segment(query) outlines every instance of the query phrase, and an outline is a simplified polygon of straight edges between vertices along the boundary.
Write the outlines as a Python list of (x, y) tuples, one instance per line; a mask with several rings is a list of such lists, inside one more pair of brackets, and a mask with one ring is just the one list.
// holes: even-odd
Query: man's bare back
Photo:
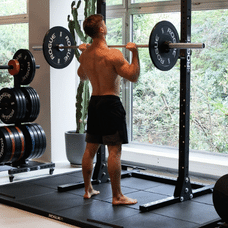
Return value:
[(116, 53), (117, 53), (115, 49), (109, 49), (106, 44), (96, 45), (92, 45), (84, 52), (83, 52), (80, 58), (80, 64), (83, 69), (85, 74), (91, 82), (93, 90), (93, 95), (119, 95), (120, 82), (120, 78), (118, 75), (114, 66), (115, 59), (119, 58)]
[[(132, 63), (130, 64), (126, 61), (122, 53), (117, 49), (109, 49), (106, 43), (105, 37), (94, 38), (91, 46), (84, 45), (82, 49), (82, 53), (80, 57), (80, 66), (78, 70), (78, 74), (82, 80), (87, 80), (89, 79), (92, 85), (93, 91), (92, 95), (119, 95), (120, 87), (120, 76), (132, 82), (136, 82), (139, 76), (140, 72), (139, 62), (137, 49), (136, 44), (129, 42), (125, 48), (132, 51)], [(106, 27), (103, 21), (103, 25), (106, 29)]]

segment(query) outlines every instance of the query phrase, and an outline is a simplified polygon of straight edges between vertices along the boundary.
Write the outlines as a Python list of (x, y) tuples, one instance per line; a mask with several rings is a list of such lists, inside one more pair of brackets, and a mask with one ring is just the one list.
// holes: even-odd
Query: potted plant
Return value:
[[(77, 89), (76, 100), (76, 123), (77, 129), (73, 131), (69, 131), (65, 133), (66, 147), (67, 158), (71, 164), (76, 164), (81, 165), (82, 159), (86, 145), (85, 141), (86, 129), (85, 130), (86, 125), (86, 121), (88, 112), (88, 108), (90, 97), (89, 85), (89, 81), (80, 81)], [(81, 29), (80, 23), (78, 19), (78, 11), (81, 5), (81, 0), (79, 0), (77, 6), (74, 0), (71, 5), (71, 13), (73, 17), (73, 20), (70, 19), (70, 15), (68, 15), (68, 26), (71, 33), (75, 40), (75, 43), (77, 46), (76, 33), (83, 43), (91, 43), (92, 39), (83, 33)], [(95, 4), (96, 0), (85, 0), (84, 14), (85, 18), (95, 13)], [(75, 49), (75, 55), (78, 61), (80, 56), (78, 49)]]

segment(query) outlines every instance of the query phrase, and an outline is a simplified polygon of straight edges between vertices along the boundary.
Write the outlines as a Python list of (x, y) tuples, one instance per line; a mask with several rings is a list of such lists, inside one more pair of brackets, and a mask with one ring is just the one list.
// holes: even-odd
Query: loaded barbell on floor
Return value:
[[(150, 58), (151, 56), (152, 61), (157, 68), (163, 71), (167, 71), (174, 67), (179, 57), (179, 49), (200, 49), (205, 48), (205, 43), (179, 43), (179, 36), (177, 31), (173, 24), (167, 21), (162, 21), (157, 23), (151, 32), (148, 45), (137, 45), (138, 48), (149, 48)], [(74, 41), (73, 37), (69, 31), (62, 27), (58, 26), (50, 29), (46, 34), (43, 41), (43, 46), (34, 46), (33, 50), (39, 51), (42, 50), (45, 58), (49, 65), (55, 68), (60, 69), (64, 68), (70, 64), (74, 56), (74, 51), (72, 51), (80, 46), (74, 46)], [(117, 48), (123, 48), (127, 45), (108, 45), (108, 47)]]
[(0, 65), (0, 69), (8, 69), (9, 73), (14, 76), (18, 76), (17, 77), (21, 85), (25, 85), (30, 84), (33, 79), (35, 75), (35, 71), (40, 68), (40, 66), (35, 64), (35, 60), (33, 56), (29, 50), (24, 49), (20, 49), (14, 54), (13, 59), (8, 62), (8, 65)]

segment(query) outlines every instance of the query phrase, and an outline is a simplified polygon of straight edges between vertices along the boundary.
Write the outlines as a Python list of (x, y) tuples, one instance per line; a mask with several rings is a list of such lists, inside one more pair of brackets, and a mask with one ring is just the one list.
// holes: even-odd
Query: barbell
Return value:
[(35, 60), (33, 56), (29, 50), (24, 49), (20, 49), (14, 54), (13, 59), (8, 62), (8, 65), (0, 65), (0, 69), (8, 69), (9, 73), (12, 75), (17, 77), (21, 85), (25, 85), (30, 84), (33, 79), (34, 78), (36, 69), (40, 68), (40, 66), (35, 64)]
[[(173, 24), (167, 21), (161, 21), (155, 25), (151, 32), (149, 40), (149, 44), (140, 44), (136, 46), (139, 48), (148, 48), (152, 62), (159, 69), (163, 71), (167, 71), (174, 67), (179, 57), (179, 53), (180, 49), (200, 49), (205, 48), (205, 43), (179, 43), (179, 37), (178, 32)], [(74, 56), (74, 49), (76, 49), (80, 46), (74, 46), (74, 41), (73, 37), (69, 31), (62, 27), (58, 26), (50, 29), (46, 34), (43, 41), (43, 46), (33, 46), (33, 50), (38, 51), (42, 50), (45, 58), (49, 65), (55, 68), (60, 69), (64, 68), (70, 64)], [(113, 48), (123, 48), (127, 45), (108, 45), (108, 47)]]

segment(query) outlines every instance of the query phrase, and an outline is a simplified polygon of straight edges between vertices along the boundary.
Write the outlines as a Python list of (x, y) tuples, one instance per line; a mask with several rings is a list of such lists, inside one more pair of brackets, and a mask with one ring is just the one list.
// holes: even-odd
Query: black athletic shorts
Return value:
[(114, 95), (105, 95), (103, 96), (92, 96), (89, 105), (88, 113), (87, 128), (86, 142), (102, 144), (107, 145), (111, 145), (124, 144), (128, 143), (127, 129), (126, 124), (126, 113), (121, 102), (119, 97)]

